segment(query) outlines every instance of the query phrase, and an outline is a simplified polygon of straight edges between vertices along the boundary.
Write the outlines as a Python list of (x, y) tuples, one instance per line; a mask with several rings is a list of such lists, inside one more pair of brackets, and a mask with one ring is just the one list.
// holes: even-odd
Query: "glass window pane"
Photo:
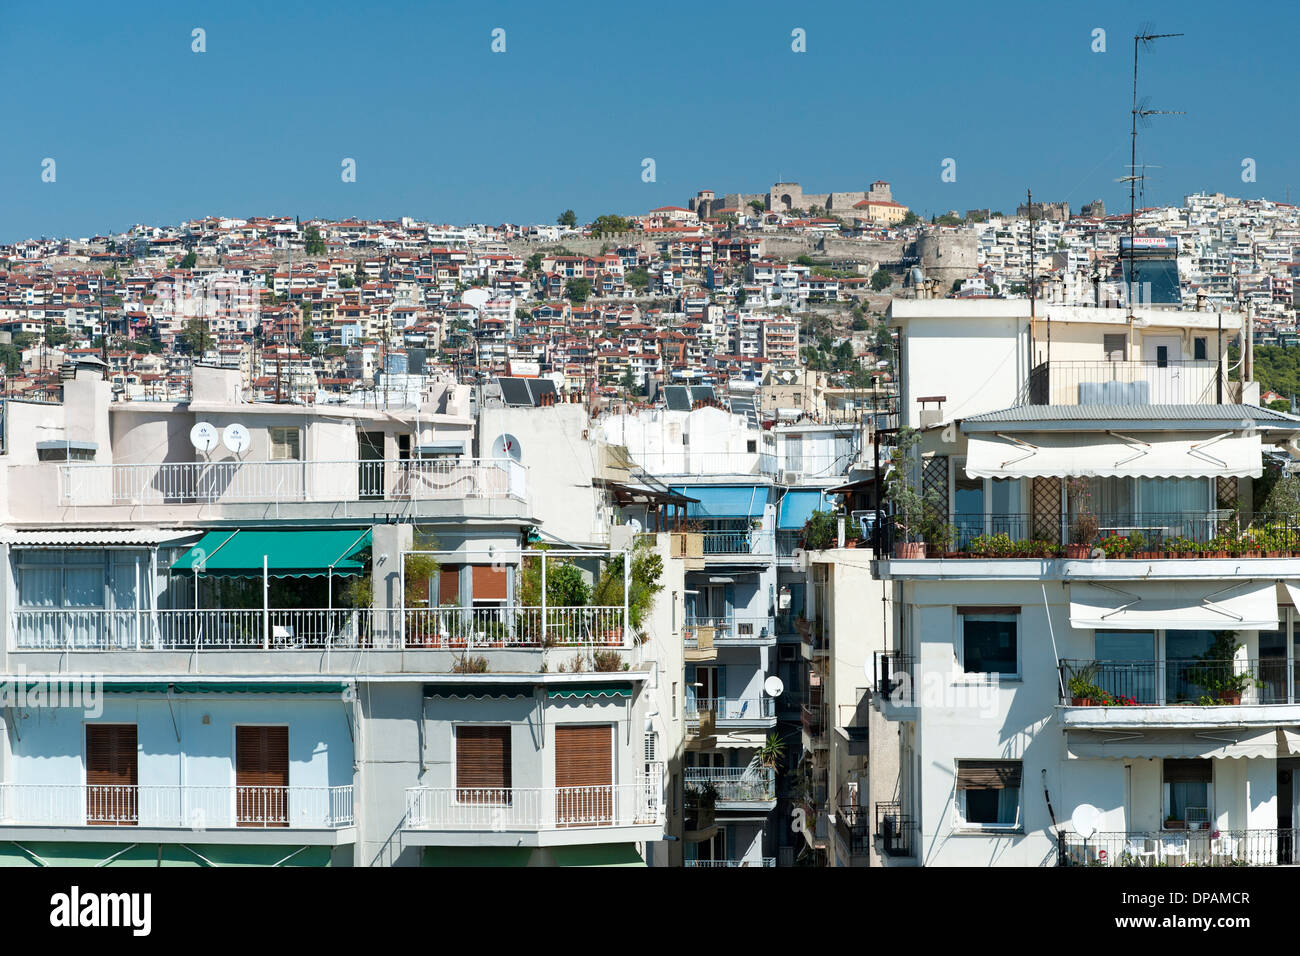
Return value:
[(1018, 673), (1016, 631), (1016, 618), (1011, 615), (963, 615), (963, 666), (966, 673), (990, 673), (1013, 674)]
[(1098, 687), (1117, 697), (1133, 698), (1140, 704), (1157, 704), (1156, 685), (1155, 632), (1125, 631), (1097, 631), (1094, 638), (1097, 669), (1095, 682)]
[(93, 568), (67, 568), (64, 572), (64, 606), (73, 607), (101, 607), (104, 595), (103, 590), (104, 575), (102, 567)]

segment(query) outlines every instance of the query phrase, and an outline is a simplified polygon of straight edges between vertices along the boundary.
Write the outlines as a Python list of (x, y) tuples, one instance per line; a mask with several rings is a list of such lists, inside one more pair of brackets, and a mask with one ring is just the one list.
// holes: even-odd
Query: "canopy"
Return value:
[(251, 693), (342, 694), (348, 687), (347, 682), (331, 681), (274, 681), (224, 682), (202, 681), (130, 681), (104, 680), (103, 691), (113, 693), (131, 693), (166, 694), (169, 690), (178, 694), (222, 693), (245, 694)]
[(371, 531), (356, 529), (253, 531), (240, 529), (235, 531), (210, 531), (174, 563), (172, 570), (198, 573), (237, 576), (261, 576), (265, 556), (269, 575), (278, 577), (326, 576), (332, 570), (335, 575), (360, 574), (365, 566), (354, 556), (371, 545)]
[(687, 517), (706, 518), (758, 517), (762, 515), (767, 497), (766, 486), (749, 486), (704, 485), (700, 486), (675, 486), (670, 489), (673, 493), (697, 499), (696, 503), (687, 504)]
[(1192, 436), (1156, 432), (1124, 433), (1109, 430), (1102, 432), (1034, 432), (977, 434), (969, 436), (966, 470), (971, 478), (1012, 478), (1032, 476), (1165, 477), (1259, 477), (1262, 473), (1262, 452), (1259, 434), (1237, 434), (1230, 432)]
[(818, 490), (790, 490), (781, 499), (779, 509), (777, 526), (778, 530), (795, 530), (802, 529), (815, 510), (827, 511), (832, 509), (832, 505), (827, 499), (825, 492)]
[(583, 685), (561, 686), (547, 690), (547, 698), (558, 699), (597, 697), (604, 696), (626, 698), (632, 696), (632, 690), (630, 685)]
[(1067, 735), (1067, 751), (1072, 758), (1152, 759), (1177, 758), (1249, 758), (1256, 757), (1277, 758), (1281, 732), (1272, 729), (1217, 728), (1200, 731), (1120, 731), (1109, 733), (1070, 731)]
[(1276, 587), (1272, 581), (1127, 581), (1103, 584), (1078, 582), (1070, 584), (1070, 621), (1072, 627), (1081, 629), (1170, 630), (1277, 629), (1278, 619)]
[(498, 699), (529, 697), (534, 693), (532, 685), (520, 683), (502, 683), (467, 682), (463, 683), (424, 684), (423, 695), (430, 698), (473, 699), (483, 698)]
[(531, 847), (493, 846), (430, 846), (424, 848), (421, 858), (421, 865), (429, 867), (520, 867), (527, 866), (534, 851)]
[(602, 844), (555, 846), (548, 849), (555, 866), (638, 867), (645, 867), (646, 863), (633, 845), (629, 843)]

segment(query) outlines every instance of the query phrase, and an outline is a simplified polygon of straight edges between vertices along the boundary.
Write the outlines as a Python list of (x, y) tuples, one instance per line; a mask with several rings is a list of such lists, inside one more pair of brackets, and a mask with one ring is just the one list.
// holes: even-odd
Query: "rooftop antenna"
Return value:
[[(1133, 103), (1131, 113), (1131, 156), (1130, 169), (1138, 168), (1136, 157), (1137, 133), (1139, 122), (1145, 127), (1149, 125), (1149, 117), (1155, 115), (1179, 115), (1182, 111), (1167, 111), (1150, 109), (1146, 98), (1139, 105), (1138, 94), (1138, 63), (1140, 50), (1154, 51), (1154, 40), (1184, 36), (1180, 33), (1159, 34), (1154, 32), (1154, 25), (1148, 22), (1143, 24), (1134, 36), (1133, 71)], [(1134, 244), (1136, 229), (1136, 177), (1129, 179), (1130, 188), (1129, 253), (1129, 291), (1127, 297), (1129, 304), (1129, 316), (1131, 320), (1133, 309), (1133, 290), (1139, 287), (1135, 261)]]

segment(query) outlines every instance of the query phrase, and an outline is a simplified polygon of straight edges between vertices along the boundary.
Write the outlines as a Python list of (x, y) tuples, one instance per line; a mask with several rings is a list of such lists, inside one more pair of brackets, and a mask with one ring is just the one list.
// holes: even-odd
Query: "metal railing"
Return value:
[(764, 696), (747, 698), (714, 698), (688, 697), (683, 711), (689, 728), (698, 724), (700, 711), (712, 711), (715, 715), (716, 724), (720, 726), (729, 723), (776, 719), (776, 703), (775, 698)]
[(715, 860), (687, 859), (682, 862), (685, 868), (730, 868), (759, 867), (764, 868), (775, 867), (776, 863), (775, 858), (769, 857), (756, 857), (758, 858)]
[(896, 651), (878, 651), (873, 653), (874, 681), (874, 692), (876, 696), (890, 702), (897, 702), (905, 704), (911, 700), (913, 695), (915, 658), (911, 655)]
[(413, 829), (466, 831), (543, 830), (572, 828), (638, 826), (663, 824), (663, 773), (638, 774), (634, 783), (573, 787), (510, 788), (439, 788), (415, 787), (407, 789), (407, 825)]
[(1296, 672), (1289, 673), (1285, 657), (1258, 659), (1235, 658), (1228, 660), (1179, 659), (1147, 660), (1061, 660), (1061, 703), (1081, 702), (1078, 706), (1170, 706), (1191, 704), (1213, 706), (1244, 704), (1285, 704), (1297, 702)]
[(406, 646), (411, 647), (490, 647), (589, 646), (625, 647), (630, 645), (625, 627), (625, 609), (621, 606), (526, 607), (518, 606), (487, 608), (444, 607), (405, 610)]
[(910, 815), (905, 812), (900, 802), (884, 802), (875, 804), (875, 838), (880, 841), (880, 850), (883, 855), (893, 857), (911, 857), (914, 853), (913, 841), (917, 826)]
[(776, 797), (775, 772), (769, 767), (722, 768), (685, 768), (684, 783), (687, 787), (701, 787), (706, 784), (711, 784), (718, 790), (717, 803), (762, 803), (774, 801)]
[(1153, 866), (1268, 866), (1300, 863), (1300, 850), (1297, 846), (1297, 831), (1293, 829), (1204, 829), (1190, 830), (1169, 829), (1152, 831), (1098, 832), (1087, 838), (1068, 831), (1057, 835), (1057, 858), (1059, 866), (1105, 866), (1128, 867)]
[(98, 464), (74, 463), (59, 465), (60, 499), (67, 505), (169, 505), (256, 502), (354, 501), (365, 500), (454, 500), (470, 498), (526, 498), (526, 470), (512, 459), (423, 459), (314, 461), (296, 460)]
[(806, 703), (801, 706), (801, 721), (804, 732), (815, 739), (824, 733), (825, 727), (825, 717), (824, 704), (810, 704)]
[(777, 460), (774, 454), (763, 452), (742, 452), (708, 451), (693, 452), (645, 451), (640, 452), (632, 451), (631, 456), (643, 470), (653, 475), (671, 476), (682, 475), (775, 475), (777, 468)]
[(689, 647), (697, 642), (692, 633), (699, 628), (714, 628), (713, 638), (714, 644), (726, 644), (730, 643), (745, 644), (760, 641), (775, 641), (774, 620), (769, 616), (744, 615), (725, 617), (688, 617), (684, 626), (688, 633), (684, 640)]
[[(1300, 516), (1290, 514), (1242, 516), (1225, 509), (1195, 512), (1137, 511), (1063, 514), (1059, 511), (1016, 514), (976, 515), (952, 515), (947, 522), (950, 534), (948, 541), (927, 544), (927, 557), (941, 557), (946, 553), (992, 558), (1054, 558), (1067, 556), (1067, 544), (1086, 547), (1086, 556), (1116, 559), (1151, 559), (1221, 557), (1285, 557), (1300, 553)], [(887, 515), (881, 526), (878, 546), (887, 554), (895, 543), (910, 539), (896, 517)]]
[(872, 839), (872, 829), (866, 808), (855, 806), (837, 807), (835, 812), (836, 828), (839, 837), (848, 848), (851, 855), (868, 855)]
[(1223, 378), (1221, 402), (1219, 395), (1219, 365), (1212, 360), (1058, 361), (1040, 363), (1031, 370), (1026, 391), (1027, 403), (1035, 405), (1097, 405), (1206, 404), (1232, 403), (1236, 401), (1234, 385)]
[(353, 825), (353, 786), (322, 787), (67, 785), (0, 784), (0, 822), (20, 826), (127, 826), (202, 829), (241, 827), (274, 827), (320, 829), (335, 829)]
[(704, 555), (741, 555), (745, 554), (768, 555), (773, 552), (773, 533), (755, 529), (749, 530), (719, 531), (702, 531), (703, 549)]

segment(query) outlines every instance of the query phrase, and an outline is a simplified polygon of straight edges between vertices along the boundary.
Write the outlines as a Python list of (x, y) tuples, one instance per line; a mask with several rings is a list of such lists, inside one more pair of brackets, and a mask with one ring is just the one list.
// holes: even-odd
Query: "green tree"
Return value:
[(45, 337), (47, 345), (53, 347), (57, 347), (67, 343), (70, 338), (69, 330), (64, 326), (51, 324), (46, 327)]
[(748, 202), (748, 206), (752, 209), (756, 216), (760, 216), (766, 211), (766, 205), (763, 200), (753, 199)]
[(592, 289), (592, 285), (589, 279), (582, 278), (575, 278), (567, 281), (565, 285), (565, 296), (575, 303), (585, 303), (590, 296)]
[(531, 272), (536, 272), (540, 270), (542, 266), (542, 262), (544, 257), (542, 253), (538, 252), (529, 257), (526, 264), (526, 268)]
[(348, 273), (343, 273), (338, 276), (338, 284), (341, 289), (350, 289), (354, 287), (355, 283), (354, 276)]
[(803, 254), (796, 259), (796, 263), (804, 266), (811, 267), (814, 265), (814, 261), (810, 256)]
[(197, 255), (195, 251), (191, 250), (180, 260), (180, 268), (185, 269), (194, 269), (197, 264)]
[(635, 268), (625, 272), (625, 283), (638, 291), (642, 291), (647, 288), (649, 280), (649, 274), (647, 270), (643, 268)]
[(325, 243), (318, 228), (314, 226), (308, 226), (305, 232), (304, 244), (305, 248), (305, 254), (309, 256), (318, 256), (325, 255), (326, 251)]
[(573, 228), (577, 226), (577, 218), (575, 212), (571, 209), (566, 209), (556, 220), (557, 224), (564, 227)]
[(636, 379), (630, 366), (625, 371), (622, 377), (620, 384), (626, 394), (631, 395), (637, 391), (637, 386)]
[(632, 228), (628, 219), (612, 214), (607, 214), (598, 217), (592, 224), (592, 236), (601, 236), (628, 232)]
[(913, 211), (909, 210), (900, 222), (901, 225), (906, 226), (912, 226), (921, 222), (920, 217)]
[(199, 318), (192, 318), (185, 321), (180, 337), (183, 344), (191, 354), (200, 356), (212, 347), (213, 340), (206, 322)]
[(735, 299), (737, 308), (744, 308), (747, 301), (747, 292), (743, 285), (737, 288)]
[(892, 285), (893, 279), (889, 272), (883, 269), (878, 269), (871, 277), (870, 284), (873, 291), (879, 292)]
[(300, 339), (300, 347), (304, 353), (315, 356), (317, 350), (313, 322), (313, 309), (310, 301), (304, 301), (302, 305), (302, 329)]

